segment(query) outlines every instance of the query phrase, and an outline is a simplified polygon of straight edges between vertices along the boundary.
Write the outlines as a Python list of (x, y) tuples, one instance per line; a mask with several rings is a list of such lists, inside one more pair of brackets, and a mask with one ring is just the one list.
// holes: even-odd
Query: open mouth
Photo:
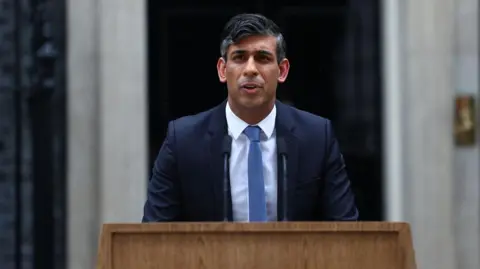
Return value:
[(253, 93), (254, 92), (260, 88), (261, 88), (261, 86), (257, 84), (253, 83), (247, 83), (243, 85), (242, 84), (241, 89), (244, 90), (249, 93)]

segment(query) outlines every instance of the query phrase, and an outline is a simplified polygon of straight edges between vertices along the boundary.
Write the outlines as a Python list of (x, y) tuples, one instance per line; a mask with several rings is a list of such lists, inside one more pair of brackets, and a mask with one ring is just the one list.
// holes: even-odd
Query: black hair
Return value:
[(227, 61), (227, 52), (230, 45), (234, 44), (247, 37), (258, 35), (263, 35), (274, 36), (277, 41), (276, 51), (278, 63), (286, 57), (286, 42), (278, 26), (271, 20), (262, 15), (258, 14), (244, 13), (245, 14), (240, 14), (233, 17), (228, 21), (224, 27), (222, 35), (222, 41), (220, 47), (220, 55)]

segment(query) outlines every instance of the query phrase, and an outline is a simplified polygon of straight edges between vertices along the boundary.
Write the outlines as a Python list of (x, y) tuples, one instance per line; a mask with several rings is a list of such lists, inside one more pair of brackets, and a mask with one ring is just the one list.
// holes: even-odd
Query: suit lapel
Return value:
[[(293, 211), (292, 201), (296, 183), (296, 179), (298, 168), (298, 161), (299, 151), (298, 140), (294, 132), (295, 127), (293, 118), (290, 113), (290, 108), (278, 101), (276, 103), (277, 110), (276, 125), (276, 132), (277, 142), (280, 137), (284, 139), (287, 147), (287, 204), (287, 213), (290, 221), (293, 215), (292, 209)], [(278, 220), (282, 220), (284, 216), (283, 211), (284, 206), (283, 201), (284, 192), (283, 187), (283, 176), (282, 161), (279, 155), (277, 163), (277, 196), (278, 200), (277, 204)]]
[[(222, 147), (224, 135), (227, 134), (227, 125), (225, 115), (225, 109), (226, 101), (220, 105), (213, 109), (208, 128), (206, 140), (207, 138), (208, 151), (205, 151), (211, 156), (205, 156), (210, 160), (209, 165), (209, 169), (212, 183), (215, 205), (214, 203), (215, 213), (215, 217), (219, 220), (223, 220), (223, 207), (224, 201), (223, 197), (224, 193), (223, 182), (223, 172), (224, 162), (222, 152)], [(227, 203), (228, 211), (228, 219), (232, 221), (232, 212), (230, 188), (230, 182), (228, 182), (228, 199)]]

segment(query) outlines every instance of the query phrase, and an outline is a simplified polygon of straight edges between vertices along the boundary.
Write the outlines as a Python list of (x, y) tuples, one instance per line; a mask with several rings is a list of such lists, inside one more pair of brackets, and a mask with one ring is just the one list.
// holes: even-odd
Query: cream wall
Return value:
[[(466, 269), (476, 269), (480, 268), (480, 223), (480, 154), (478, 142), (478, 132), (475, 146), (461, 147), (455, 148), (454, 179), (455, 192), (454, 195), (455, 229), (456, 240), (457, 268)], [(454, 89), (457, 94), (465, 94), (475, 96), (478, 107), (479, 87), (479, 69), (478, 64), (480, 60), (478, 42), (478, 35), (479, 31), (478, 24), (479, 11), (478, 0), (456, 0), (455, 19), (455, 44), (453, 52), (454, 58)]]
[(478, 97), (478, 61), (478, 0), (384, 0), (385, 46), (384, 57), (385, 101), (385, 147), (386, 151), (385, 194), (387, 220), (408, 221), (412, 225), (418, 268), (473, 269), (480, 268), (479, 257), (480, 182), (478, 145), (462, 148), (454, 146), (453, 127), (454, 102), (456, 94), (463, 93), (473, 94)]
[(67, 0), (68, 24), (67, 28), (68, 60), (67, 74), (68, 88), (68, 216), (68, 269), (85, 269), (94, 268), (99, 231), (102, 223), (109, 222), (140, 222), (142, 215), (142, 207), (146, 197), (147, 169), (147, 140), (146, 63), (145, 2), (125, 0)]

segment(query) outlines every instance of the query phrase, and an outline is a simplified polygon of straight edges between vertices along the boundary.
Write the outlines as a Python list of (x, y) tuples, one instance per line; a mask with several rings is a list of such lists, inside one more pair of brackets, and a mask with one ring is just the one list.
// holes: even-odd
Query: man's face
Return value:
[(288, 74), (289, 67), (289, 63), (287, 59), (283, 59), (279, 65), (276, 54), (277, 39), (272, 36), (251, 36), (242, 40), (236, 44), (232, 44), (227, 51), (226, 61), (222, 58), (219, 59), (217, 65), (218, 74), (221, 82), (226, 82), (230, 101), (235, 105), (244, 108), (258, 108), (273, 104), (275, 100), (277, 85), (285, 81)]

